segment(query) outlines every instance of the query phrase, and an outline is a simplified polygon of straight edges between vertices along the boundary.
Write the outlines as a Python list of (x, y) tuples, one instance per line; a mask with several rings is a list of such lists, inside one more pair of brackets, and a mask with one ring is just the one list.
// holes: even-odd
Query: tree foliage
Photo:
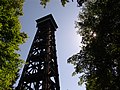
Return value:
[[(40, 0), (40, 4), (43, 5), (45, 7), (49, 1), (50, 2), (50, 0)], [(61, 4), (62, 4), (62, 6), (65, 6), (68, 2), (72, 1), (73, 2), (73, 0), (61, 0)], [(78, 3), (80, 7), (84, 1), (84, 0), (77, 0)], [(85, 1), (86, 1), (86, 0)]]
[[(40, 4), (44, 6), (45, 8), (47, 4), (47, 3), (51, 1), (49, 0), (40, 0)], [(65, 4), (69, 2), (68, 0), (61, 0), (62, 5), (65, 6)]]
[(79, 20), (80, 21), (76, 22), (76, 27), (78, 28), (78, 32), (82, 37), (82, 43), (80, 52), (74, 55), (68, 59), (68, 63), (70, 63), (74, 65), (75, 70), (73, 73), (73, 75), (79, 74), (80, 75), (79, 79), (80, 78), (79, 84), (81, 84), (85, 83), (86, 85), (86, 89), (89, 90), (120, 90), (120, 0), (97, 0), (93, 2), (87, 1), (83, 4), (82, 9), (79, 15)]
[(0, 90), (8, 90), (12, 89), (12, 85), (13, 85), (15, 81), (18, 76), (18, 72), (20, 68), (22, 61), (19, 57), (20, 55), (15, 52), (18, 50), (19, 50), (19, 45), (24, 43), (25, 42), (25, 38), (27, 38), (27, 35), (23, 32), (21, 33), (20, 31), (21, 27), (19, 19), (19, 15), (20, 17), (22, 14), (22, 8), (24, 0), (0, 0)]

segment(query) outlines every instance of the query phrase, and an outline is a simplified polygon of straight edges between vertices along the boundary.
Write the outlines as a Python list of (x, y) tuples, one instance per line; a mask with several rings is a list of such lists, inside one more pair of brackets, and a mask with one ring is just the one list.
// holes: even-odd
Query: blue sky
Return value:
[(20, 52), (21, 56), (22, 59), (26, 60), (27, 56), (33, 40), (35, 34), (37, 30), (36, 25), (35, 19), (36, 20), (40, 18), (49, 14), (52, 14), (58, 26), (58, 28), (56, 32), (56, 42), (57, 48), (56, 46), (57, 51), (58, 65), (59, 72), (60, 86), (61, 90), (85, 90), (85, 86), (78, 86), (77, 82), (79, 81), (78, 76), (76, 77), (72, 77), (72, 74), (73, 70), (74, 70), (72, 65), (67, 63), (67, 59), (74, 54), (78, 52), (79, 52), (80, 48), (80, 43), (81, 39), (79, 35), (77, 35), (75, 27), (75, 22), (79, 13), (80, 8), (77, 7), (77, 5), (76, 1), (68, 3), (65, 8), (62, 6), (60, 0), (51, 0), (51, 2), (47, 4), (46, 8), (43, 8), (39, 3), (41, 2), (38, 0), (26, 0), (24, 4), (23, 12), (24, 10), (24, 16), (20, 17), (20, 19), (22, 26), (22, 31), (23, 31), (28, 34), (29, 37), (26, 43), (20, 46), (21, 50)]

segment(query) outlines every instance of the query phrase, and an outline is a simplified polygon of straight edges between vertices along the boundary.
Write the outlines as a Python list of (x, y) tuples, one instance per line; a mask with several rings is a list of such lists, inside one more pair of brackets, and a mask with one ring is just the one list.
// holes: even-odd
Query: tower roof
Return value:
[(56, 30), (58, 27), (52, 15), (53, 14), (50, 14), (48, 15), (36, 20), (37, 24), (38, 27), (38, 24), (42, 24), (42, 23), (46, 22), (46, 21), (51, 23)]

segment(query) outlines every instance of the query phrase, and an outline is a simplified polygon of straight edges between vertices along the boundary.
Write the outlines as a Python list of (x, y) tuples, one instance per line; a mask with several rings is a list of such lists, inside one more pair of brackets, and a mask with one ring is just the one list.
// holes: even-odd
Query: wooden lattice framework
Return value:
[(33, 41), (31, 48), (29, 52), (28, 57), (26, 61), (26, 63), (23, 70), (20, 80), (16, 89), (17, 90), (60, 90), (59, 81), (58, 67), (57, 62), (56, 50), (55, 37), (55, 32), (58, 27), (52, 15), (51, 14), (44, 17), (37, 20), (36, 19), (38, 29)]

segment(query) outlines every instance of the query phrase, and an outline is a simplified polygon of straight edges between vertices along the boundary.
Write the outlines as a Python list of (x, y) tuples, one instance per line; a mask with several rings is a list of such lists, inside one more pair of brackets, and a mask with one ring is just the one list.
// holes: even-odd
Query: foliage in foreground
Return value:
[[(44, 6), (45, 7), (46, 6), (49, 1), (50, 3), (50, 0), (40, 0), (40, 4)], [(69, 2), (69, 0), (61, 0), (62, 5), (65, 6), (65, 4)]]
[(74, 55), (68, 59), (68, 63), (70, 63), (74, 65), (75, 70), (73, 73), (73, 75), (79, 74), (80, 75), (79, 79), (80, 78), (79, 84), (81, 84), (85, 83), (86, 85), (86, 89), (89, 90), (120, 90), (120, 0), (96, 0), (96, 2), (85, 2), (79, 15), (79, 20), (77, 23), (76, 27), (79, 29), (78, 32), (82, 37), (82, 44), (80, 52)]
[(25, 42), (25, 38), (27, 38), (27, 35), (25, 33), (21, 33), (20, 31), (21, 27), (19, 20), (19, 16), (23, 15), (22, 14), (22, 10), (23, 2), (25, 1), (21, 0), (0, 0), (0, 90), (8, 90), (12, 89), (12, 85), (16, 82), (15, 81), (18, 77), (18, 72), (20, 68), (22, 61), (19, 57), (20, 55), (15, 52), (18, 50), (19, 50), (19, 45), (24, 43)]
[[(49, 1), (50, 3), (50, 0), (40, 0), (40, 4), (44, 6), (45, 7), (46, 6)], [(72, 1), (73, 2), (75, 0), (61, 0), (62, 7), (63, 6), (65, 6), (68, 2)], [(82, 6), (82, 2), (83, 3), (88, 0), (77, 0), (78, 6)]]

